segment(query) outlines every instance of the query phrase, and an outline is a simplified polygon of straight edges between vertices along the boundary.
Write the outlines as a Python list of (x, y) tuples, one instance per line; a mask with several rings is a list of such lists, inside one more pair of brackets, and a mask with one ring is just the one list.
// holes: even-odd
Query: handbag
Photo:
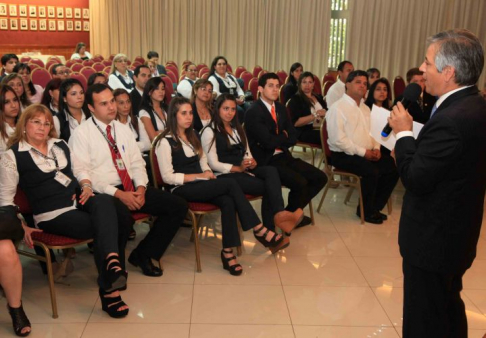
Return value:
[(12, 205), (0, 207), (0, 240), (11, 239), (9, 240), (17, 241), (23, 239), (24, 235), (24, 231), (20, 220), (17, 216), (17, 208)]

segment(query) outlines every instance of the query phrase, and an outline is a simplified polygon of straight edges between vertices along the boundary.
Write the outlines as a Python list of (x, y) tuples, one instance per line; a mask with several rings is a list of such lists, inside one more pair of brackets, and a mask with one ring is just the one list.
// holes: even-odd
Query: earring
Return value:
[(24, 129), (23, 133), (25, 134), (26, 132)]

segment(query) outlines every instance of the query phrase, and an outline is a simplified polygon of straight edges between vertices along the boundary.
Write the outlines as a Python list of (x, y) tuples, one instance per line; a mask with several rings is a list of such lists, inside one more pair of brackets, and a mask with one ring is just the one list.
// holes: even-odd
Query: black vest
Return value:
[(19, 175), (19, 183), (20, 187), (25, 193), (28, 199), (34, 215), (69, 207), (73, 205), (72, 197), (75, 193), (78, 186), (77, 180), (72, 173), (70, 155), (70, 151), (65, 142), (61, 141), (54, 144), (62, 149), (67, 159), (67, 166), (60, 171), (72, 180), (68, 187), (66, 187), (55, 180), (56, 169), (49, 173), (45, 173), (39, 169), (32, 158), (30, 151), (26, 151), (18, 152), (19, 145), (15, 144), (11, 148), (16, 158), (17, 164), (17, 168)]
[(240, 166), (244, 158), (246, 150), (241, 142), (233, 145), (229, 145), (227, 139), (225, 135), (212, 129), (216, 136), (215, 144), (211, 145), (216, 147), (219, 162), (225, 163), (229, 163), (235, 166)]
[[(59, 112), (54, 116), (57, 116), (59, 120), (60, 124), (60, 133), (59, 137), (67, 142), (68, 142), (71, 134), (70, 133), (69, 121), (66, 117), (67, 112)], [(86, 114), (83, 110), (83, 114), (84, 114), (86, 119), (87, 119), (92, 115), (90, 114)]]
[(228, 74), (227, 77), (228, 78), (236, 84), (236, 87), (231, 89), (227, 87), (222, 79), (214, 74), (210, 76), (212, 76), (216, 79), (219, 85), (219, 92), (222, 93), (229, 93), (235, 96), (236, 97), (238, 97), (237, 88), (238, 88), (238, 84), (235, 78), (232, 76)]
[[(129, 84), (125, 82), (124, 77), (120, 75), (116, 75), (114, 72), (114, 74), (120, 81), (127, 90), (133, 90), (135, 87), (135, 83), (133, 82)], [(133, 72), (129, 70), (128, 69), (128, 74), (129, 78), (133, 79)]]
[[(190, 157), (187, 157), (182, 146), (177, 150), (177, 142), (171, 137), (166, 137), (166, 140), (169, 141), (170, 147), (172, 150), (172, 165), (175, 173), (190, 174), (200, 174), (203, 172), (199, 163), (199, 156), (195, 155)], [(170, 185), (167, 187), (170, 191), (177, 186), (174, 185)]]
[(144, 109), (149, 115), (153, 126), (155, 131), (159, 131), (156, 120), (157, 118), (161, 120), (161, 121), (165, 128), (166, 122), (158, 117), (153, 109), (146, 109), (145, 107), (141, 108)]

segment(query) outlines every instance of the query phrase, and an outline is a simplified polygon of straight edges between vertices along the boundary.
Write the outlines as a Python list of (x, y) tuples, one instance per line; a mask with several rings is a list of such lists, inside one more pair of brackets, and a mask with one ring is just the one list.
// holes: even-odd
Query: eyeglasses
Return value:
[(200, 88), (199, 89), (203, 92), (207, 92), (211, 94), (213, 91), (212, 89), (208, 89), (204, 87)]
[(30, 120), (28, 121), (36, 126), (34, 127), (40, 128), (42, 126), (47, 127), (45, 128), (50, 129), (52, 126), (53, 125), (49, 122), (42, 123), (40, 120)]
[(197, 69), (188, 69), (188, 72), (197, 72)]
[(71, 71), (70, 70), (66, 70), (64, 71), (60, 71), (56, 74), (58, 75), (62, 75), (63, 74), (67, 75), (71, 74)]
[(129, 61), (125, 59), (120, 59), (122, 60), (118, 60), (115, 62), (122, 63), (126, 63)]

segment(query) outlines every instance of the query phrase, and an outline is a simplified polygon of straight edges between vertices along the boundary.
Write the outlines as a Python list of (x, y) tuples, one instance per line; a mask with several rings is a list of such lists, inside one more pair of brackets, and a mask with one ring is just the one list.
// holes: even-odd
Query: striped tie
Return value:
[[(121, 180), (124, 188), (124, 191), (134, 191), (134, 187), (131, 179), (126, 168), (126, 166), (123, 166), (123, 169), (120, 169), (117, 164), (117, 160), (124, 162), (123, 161), (123, 160), (120, 153), (118, 149), (115, 152), (115, 149), (110, 145), (109, 146), (113, 161), (113, 162)], [(108, 140), (112, 143), (111, 144), (115, 144), (115, 142), (111, 134), (111, 127), (109, 124), (106, 128), (106, 132)]]

